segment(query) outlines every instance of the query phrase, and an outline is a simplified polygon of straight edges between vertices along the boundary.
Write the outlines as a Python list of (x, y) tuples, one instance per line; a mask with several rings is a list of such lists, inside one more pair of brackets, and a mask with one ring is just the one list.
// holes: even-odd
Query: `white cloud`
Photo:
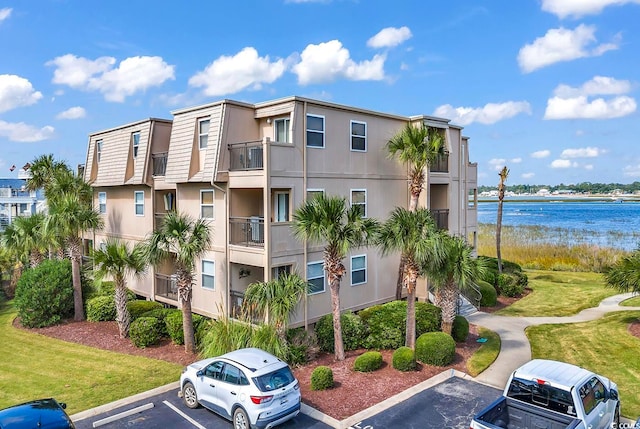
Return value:
[(522, 162), (522, 158), (518, 157), (517, 158), (513, 158), (509, 161), (512, 163), (517, 164)]
[(86, 116), (86, 112), (84, 108), (77, 106), (76, 107), (72, 107), (64, 111), (59, 113), (56, 117), (58, 119), (78, 119), (83, 118)]
[(557, 159), (551, 162), (550, 167), (552, 168), (565, 169), (567, 168), (576, 167), (579, 165), (575, 162), (571, 162), (570, 160), (566, 159)]
[(538, 151), (531, 153), (531, 157), (534, 158), (539, 158), (537, 159), (545, 158), (551, 155), (549, 150), (541, 150), (539, 151)]
[(7, 137), (10, 141), (21, 142), (37, 142), (51, 138), (54, 134), (54, 128), (50, 126), (46, 126), (39, 129), (30, 125), (26, 124), (22, 122), (18, 123), (11, 123), (0, 120), (0, 137)]
[(640, 164), (636, 165), (631, 165), (625, 166), (623, 170), (623, 174), (628, 177), (640, 177)]
[(584, 96), (599, 95), (618, 95), (630, 92), (632, 88), (631, 82), (627, 80), (618, 80), (612, 77), (596, 76), (579, 87), (575, 88), (565, 84), (558, 85), (554, 91), (554, 95), (563, 98), (569, 98), (584, 95)]
[(567, 61), (585, 57), (599, 56), (610, 50), (618, 49), (620, 36), (618, 35), (613, 42), (599, 45), (592, 48), (589, 47), (598, 41), (595, 36), (596, 27), (581, 24), (574, 30), (562, 28), (548, 30), (545, 36), (538, 38), (531, 44), (526, 45), (520, 49), (518, 56), (518, 62), (521, 69), (524, 73), (528, 73), (540, 68), (545, 67), (558, 62)]
[(32, 85), (27, 79), (14, 75), (2, 74), (4, 75), (0, 75), (0, 113), (19, 107), (31, 105), (35, 103), (42, 98), (42, 94), (34, 89)]
[(586, 170), (589, 170), (590, 171), (594, 169), (594, 166), (591, 164), (587, 164), (582, 167)]
[(410, 67), (407, 63), (403, 62), (402, 62), (400, 66), (400, 70), (405, 71), (409, 70), (410, 68)]
[(630, 3), (640, 4), (640, 0), (542, 0), (542, 10), (554, 14), (562, 19), (570, 16), (576, 18), (586, 15), (595, 15), (601, 13), (605, 7), (613, 5), (622, 5)]
[(493, 158), (488, 161), (488, 163), (492, 166), (493, 170), (500, 171), (505, 165), (506, 167), (507, 160), (503, 158)]
[(255, 90), (261, 89), (263, 83), (271, 83), (280, 78), (286, 69), (285, 61), (281, 59), (271, 63), (269, 56), (259, 57), (257, 51), (252, 47), (246, 47), (233, 56), (221, 56), (215, 60), (202, 71), (189, 78), (189, 85), (195, 87), (204, 87), (204, 94), (208, 96), (216, 96), (235, 93), (248, 88)]
[(585, 131), (583, 130), (576, 130), (575, 135), (579, 137), (580, 137), (584, 135), (585, 135)]
[(600, 98), (590, 101), (583, 95), (578, 97), (565, 99), (558, 97), (554, 97), (548, 100), (546, 109), (544, 119), (606, 119), (622, 117), (635, 112), (637, 105), (633, 98), (626, 96), (621, 96), (607, 100)]
[(10, 16), (12, 12), (12, 8), (3, 8), (1, 9), (0, 10), (0, 23), (6, 19)]
[(389, 27), (383, 29), (367, 41), (367, 46), (374, 48), (394, 47), (404, 42), (412, 37), (412, 33), (408, 27), (404, 26), (399, 28)]
[(524, 179), (529, 179), (534, 177), (535, 175), (535, 173), (531, 172), (527, 172), (529, 173), (524, 173), (520, 176)]
[(338, 39), (315, 45), (309, 44), (300, 55), (300, 62), (293, 66), (292, 70), (298, 77), (298, 83), (304, 85), (316, 83), (329, 82), (341, 77), (351, 80), (382, 80), (385, 76), (384, 71), (385, 55), (375, 55), (372, 60), (367, 60), (357, 63), (350, 58), (350, 54)]
[(98, 91), (102, 93), (107, 101), (123, 102), (126, 97), (154, 86), (161, 86), (165, 81), (175, 79), (174, 74), (175, 66), (169, 65), (160, 57), (140, 56), (125, 58), (115, 69), (116, 59), (112, 57), (101, 57), (95, 60), (75, 56), (70, 54), (55, 58), (45, 64), (57, 68), (54, 72), (53, 83), (67, 85), (73, 88), (91, 91)]
[(595, 147), (588, 147), (584, 148), (572, 148), (563, 150), (560, 156), (564, 159), (571, 158), (594, 158), (599, 156), (607, 152), (607, 149), (602, 149)]
[(477, 108), (467, 107), (454, 107), (449, 104), (440, 106), (435, 110), (434, 115), (440, 117), (451, 119), (452, 122), (462, 125), (468, 125), (472, 123), (477, 122), (484, 124), (492, 124), (512, 117), (522, 113), (531, 114), (531, 108), (529, 103), (525, 101), (510, 101), (501, 103), (489, 103), (482, 107)]

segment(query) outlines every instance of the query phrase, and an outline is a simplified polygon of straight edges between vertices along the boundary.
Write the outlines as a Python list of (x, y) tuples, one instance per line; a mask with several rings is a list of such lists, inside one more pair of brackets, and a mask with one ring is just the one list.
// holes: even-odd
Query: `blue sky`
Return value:
[(17, 171), (8, 171), (13, 164), (19, 168), (39, 154), (51, 153), (73, 166), (84, 162), (89, 133), (150, 117), (171, 118), (170, 110), (225, 99), (255, 102), (296, 95), (404, 115), (441, 115), (464, 127), (470, 139), (471, 160), (477, 162), (479, 185), (497, 184), (499, 168), (507, 164), (511, 172), (507, 184), (568, 184), (587, 181), (629, 183), (640, 179), (639, 118), (637, 105), (640, 77), (640, 0), (461, 0), (457, 1), (299, 0), (149, 2), (142, 0), (100, 2), (77, 0), (0, 1), (0, 177), (16, 177)]

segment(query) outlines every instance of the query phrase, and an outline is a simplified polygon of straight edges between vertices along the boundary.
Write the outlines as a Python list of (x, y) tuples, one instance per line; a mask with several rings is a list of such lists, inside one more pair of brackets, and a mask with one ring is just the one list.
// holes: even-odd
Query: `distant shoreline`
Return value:
[[(619, 195), (615, 196), (609, 195), (551, 195), (547, 196), (527, 195), (517, 195), (515, 196), (505, 196), (504, 203), (515, 202), (521, 203), (524, 202), (533, 202), (537, 203), (546, 202), (599, 202), (622, 203), (628, 202), (635, 203), (640, 202), (640, 195)], [(478, 203), (489, 202), (498, 202), (498, 197), (478, 197)]]

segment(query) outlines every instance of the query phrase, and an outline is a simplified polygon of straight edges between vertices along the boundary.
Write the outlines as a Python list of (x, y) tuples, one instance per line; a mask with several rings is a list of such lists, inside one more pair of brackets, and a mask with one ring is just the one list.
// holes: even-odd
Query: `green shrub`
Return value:
[(71, 264), (69, 260), (46, 260), (36, 267), (25, 270), (17, 283), (15, 294), (14, 303), (22, 323), (25, 327), (43, 327), (53, 325), (72, 315), (74, 309)]
[[(110, 281), (102, 281), (97, 289), (97, 294), (101, 295), (115, 297), (115, 286), (114, 282)], [(127, 290), (127, 300), (130, 301), (136, 300), (136, 294), (128, 288)]]
[[(361, 347), (362, 339), (365, 333), (365, 328), (359, 316), (351, 312), (346, 312), (341, 315), (341, 323), (344, 348), (346, 351), (355, 350)], [(329, 353), (334, 352), (334, 340), (333, 321), (332, 314), (327, 314), (319, 319), (315, 325), (315, 333), (317, 337), (318, 344), (321, 350)]]
[[(415, 306), (416, 312), (416, 335), (418, 336), (428, 332), (435, 332), (440, 330), (441, 322), (441, 309), (432, 304), (424, 302), (416, 302)], [(406, 305), (405, 307), (405, 314), (406, 312)]]
[(356, 358), (354, 362), (354, 370), (361, 372), (371, 372), (381, 368), (383, 362), (382, 355), (379, 351), (367, 351)]
[(285, 361), (289, 355), (289, 348), (285, 339), (278, 334), (274, 326), (270, 324), (260, 324), (252, 330), (251, 341), (251, 347), (255, 347), (266, 351)]
[(157, 318), (151, 317), (140, 317), (133, 321), (130, 326), (129, 335), (132, 342), (136, 347), (143, 348), (157, 343), (160, 338), (160, 322)]
[(515, 297), (521, 295), (524, 291), (524, 286), (518, 282), (514, 276), (510, 274), (499, 274), (498, 277), (498, 288), (501, 295), (509, 297)]
[(93, 322), (108, 321), (112, 321), (116, 319), (116, 310), (115, 301), (113, 296), (96, 296), (96, 297), (89, 299), (86, 304), (86, 316), (87, 320)]
[(311, 390), (325, 390), (333, 387), (334, 385), (333, 373), (331, 368), (326, 366), (317, 366), (313, 371), (311, 375)]
[(452, 338), (457, 342), (465, 342), (469, 334), (469, 324), (466, 318), (460, 315), (456, 315), (452, 327)]
[[(253, 329), (251, 324), (226, 317), (223, 317), (208, 324), (202, 324), (207, 326), (206, 332), (201, 340), (200, 346), (203, 357), (212, 357), (221, 355), (234, 350), (247, 347), (251, 347), (251, 342)], [(174, 314), (170, 312), (169, 316)], [(180, 330), (182, 325), (180, 321)], [(176, 310), (180, 315), (180, 312)]]
[[(173, 309), (164, 317), (165, 324), (168, 335), (175, 344), (183, 345), (184, 343), (183, 318), (181, 310)], [(203, 316), (196, 314), (192, 314), (192, 318), (196, 340), (202, 338), (203, 334), (199, 333), (200, 327), (207, 319)]]
[(496, 306), (497, 302), (497, 292), (494, 286), (488, 282), (481, 280), (479, 280), (476, 282), (482, 296), (480, 302), (480, 307), (491, 307)]
[(286, 333), (286, 337), (289, 347), (289, 355), (286, 361), (291, 365), (301, 365), (314, 359), (317, 355), (319, 350), (317, 338), (314, 332), (306, 330), (302, 327), (296, 328), (288, 329)]
[(131, 320), (135, 320), (143, 314), (156, 309), (162, 309), (163, 305), (159, 302), (143, 300), (135, 300), (127, 302), (127, 307), (131, 316)]
[(416, 362), (415, 353), (412, 349), (408, 347), (402, 346), (394, 351), (392, 359), (392, 364), (394, 368), (398, 370), (403, 372), (412, 371), (416, 369)]
[(168, 314), (174, 310), (167, 308), (156, 308), (144, 313), (139, 317), (154, 317), (158, 319), (161, 323), (159, 328), (161, 337), (168, 337), (168, 334), (166, 326), (165, 319)]
[[(500, 275), (498, 271), (498, 267), (497, 258), (484, 256), (479, 256), (479, 259), (483, 259), (487, 267), (487, 269), (481, 279), (495, 286), (499, 294), (504, 294), (501, 288), (501, 282), (505, 281), (504, 279), (500, 280)], [(522, 287), (522, 289), (526, 288), (528, 284), (528, 279), (526, 274), (522, 271), (522, 267), (518, 264), (510, 261), (502, 260), (502, 265), (503, 267), (502, 274), (509, 274), (517, 284)]]
[(416, 341), (416, 359), (426, 364), (438, 366), (445, 366), (453, 362), (455, 355), (455, 340), (449, 335), (442, 332), (431, 332), (421, 335)]

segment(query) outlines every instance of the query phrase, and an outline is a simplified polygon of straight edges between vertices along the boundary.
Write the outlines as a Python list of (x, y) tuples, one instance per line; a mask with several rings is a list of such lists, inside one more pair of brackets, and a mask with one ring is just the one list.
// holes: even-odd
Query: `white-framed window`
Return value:
[(353, 119), (350, 123), (351, 143), (351, 151), (357, 151), (366, 152), (367, 148), (367, 122), (353, 121)]
[(363, 284), (367, 282), (367, 259), (366, 255), (357, 255), (351, 257), (351, 286), (356, 285)]
[(98, 192), (98, 203), (99, 213), (101, 214), (105, 214), (106, 212), (107, 195), (106, 192)]
[(325, 192), (324, 189), (307, 189), (307, 199), (308, 201), (320, 196), (324, 196)]
[(290, 191), (275, 191), (274, 194), (273, 208), (274, 216), (274, 222), (286, 222), (290, 221)]
[(325, 120), (324, 116), (307, 114), (307, 127), (306, 132), (307, 142), (307, 146), (311, 147), (324, 148), (325, 144), (324, 138), (325, 136)]
[(206, 149), (208, 146), (208, 139), (210, 123), (210, 119), (202, 119), (198, 121), (199, 149)]
[(200, 190), (200, 217), (206, 219), (214, 219), (214, 190)]
[(202, 260), (202, 288), (211, 290), (215, 290), (215, 261), (206, 260)]
[(138, 216), (144, 216), (144, 191), (134, 191), (134, 197), (135, 215)]
[(311, 262), (307, 264), (307, 281), (309, 285), (309, 294), (321, 293), (325, 291), (325, 274), (323, 265), (323, 261), (318, 261), (316, 262)]
[(272, 278), (275, 280), (279, 279), (282, 276), (291, 274), (292, 270), (292, 265), (284, 265), (280, 266), (277, 266), (272, 268)]
[(282, 143), (291, 143), (290, 136), (290, 118), (280, 118), (274, 120), (274, 141)]
[(140, 133), (138, 130), (137, 132), (133, 132), (131, 136), (133, 151), (133, 155), (134, 159), (137, 158), (139, 148), (140, 140)]
[(362, 217), (367, 217), (367, 193), (366, 189), (351, 189), (351, 201), (350, 199), (351, 206), (358, 206), (360, 209)]
[(97, 140), (96, 143), (96, 158), (98, 163), (100, 162), (102, 149), (103, 141), (104, 140)]

